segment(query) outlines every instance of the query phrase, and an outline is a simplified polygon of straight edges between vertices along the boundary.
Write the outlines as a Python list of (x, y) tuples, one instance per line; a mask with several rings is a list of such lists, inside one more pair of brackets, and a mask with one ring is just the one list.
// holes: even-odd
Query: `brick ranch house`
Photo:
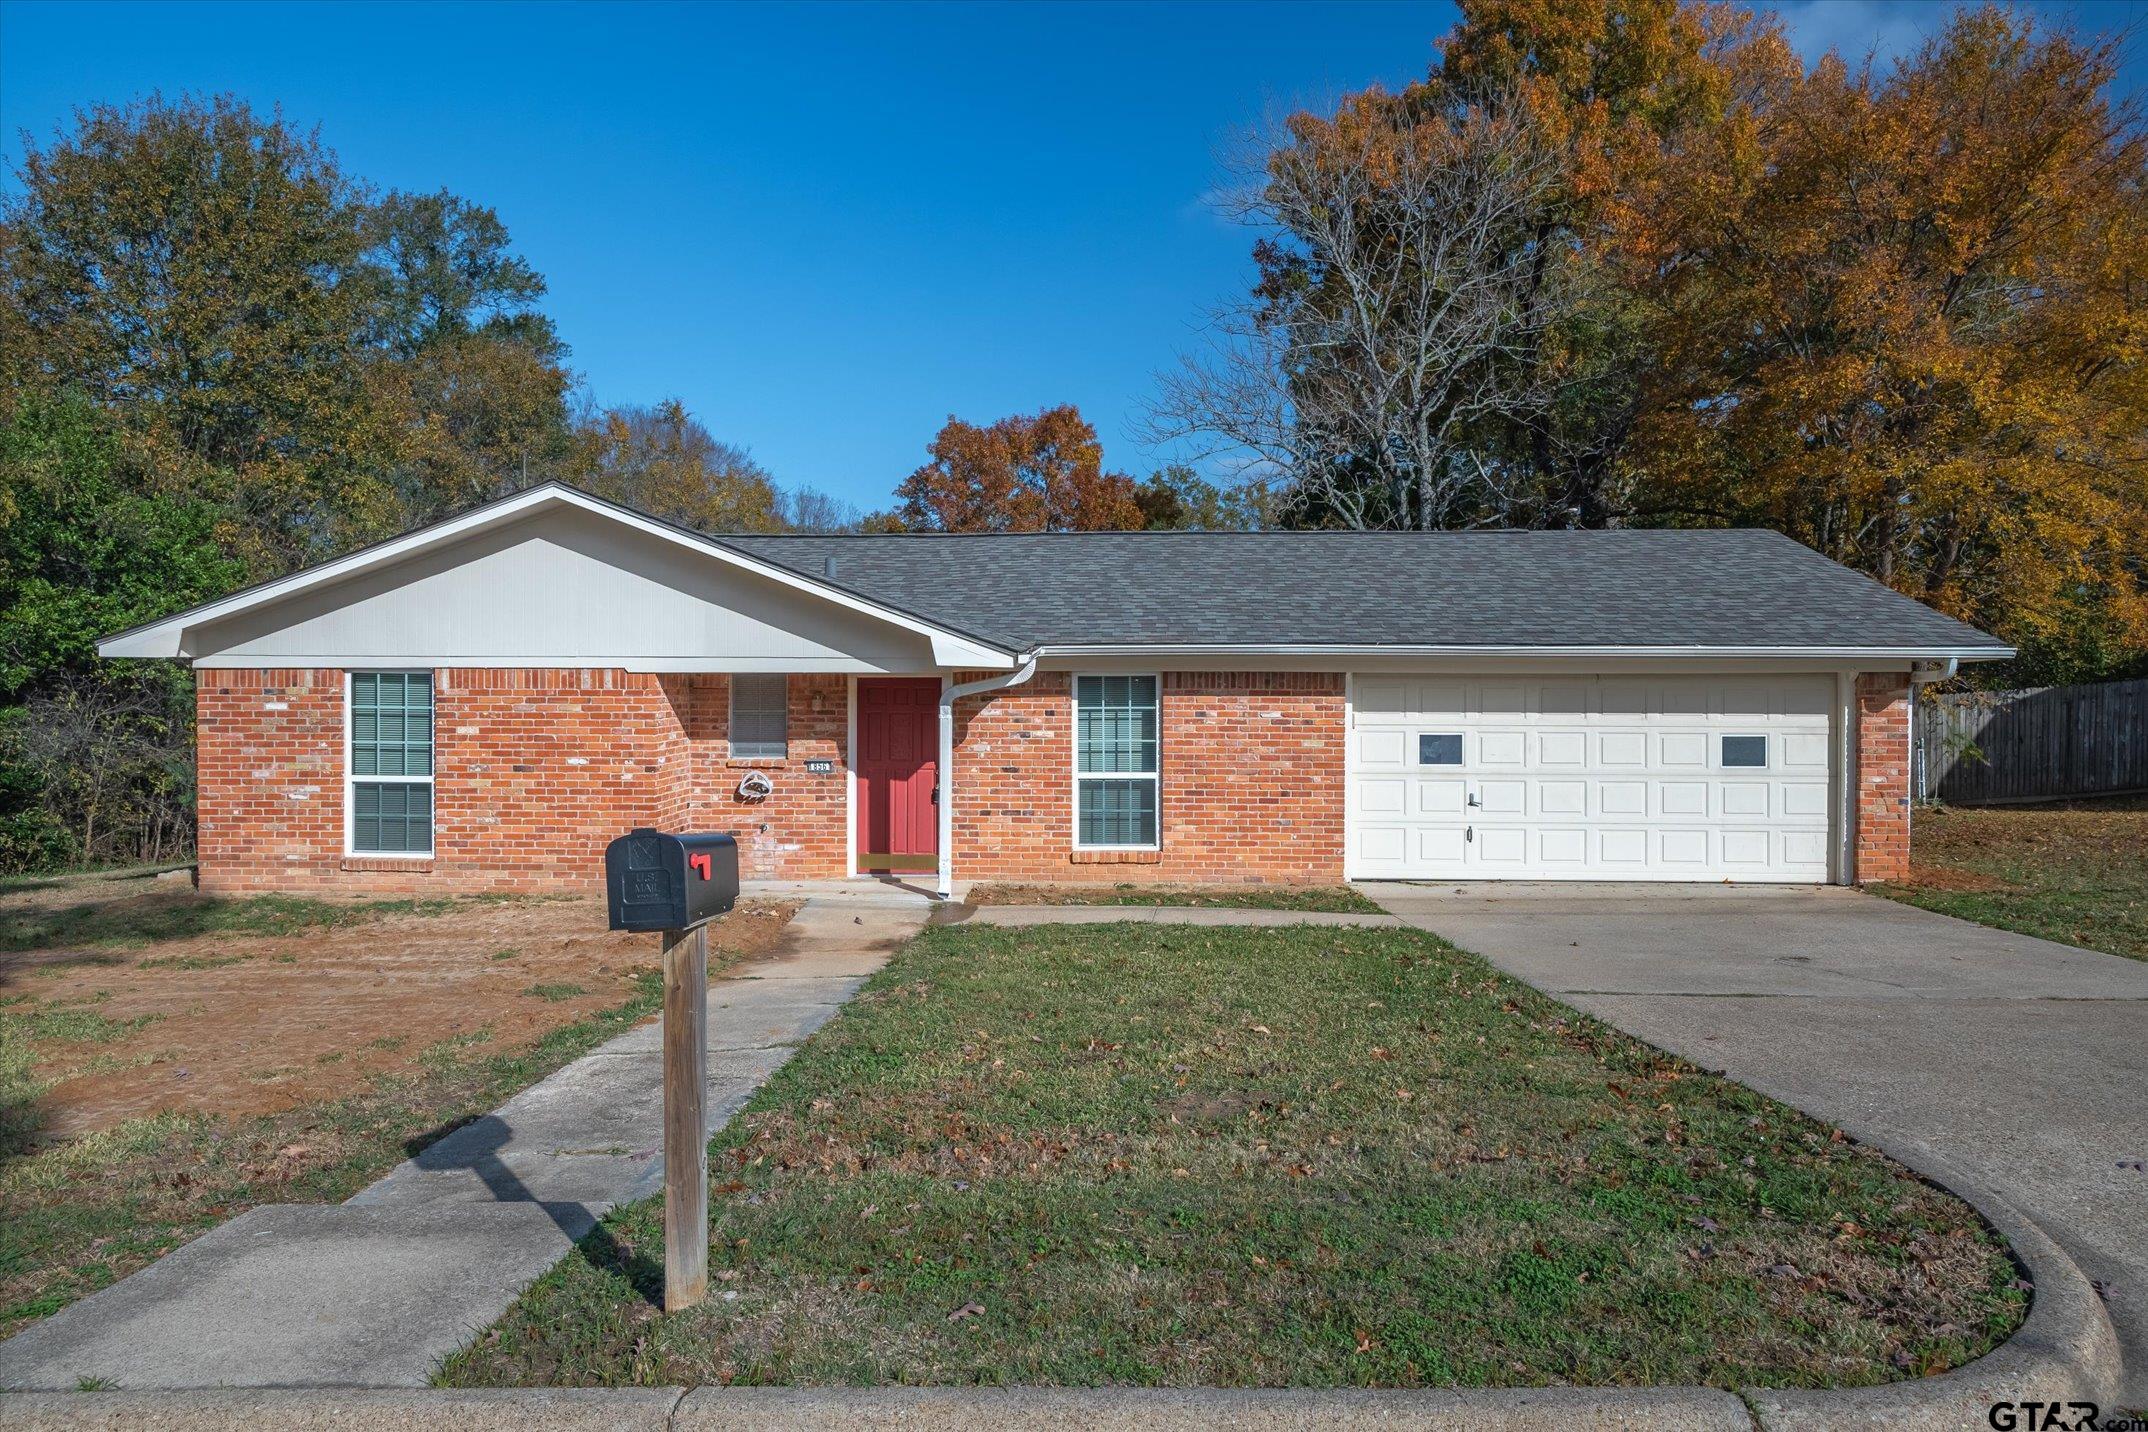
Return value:
[(704, 536), (554, 483), (103, 641), (104, 656), (181, 658), (198, 671), (200, 884), (207, 891), (410, 892), (594, 888), (606, 840), (635, 825), (735, 832), (747, 878), (807, 880), (894, 873), (949, 887), (954, 879), (1323, 883), (1365, 879), (1889, 881), (1907, 872), (1909, 727), (1913, 684), (2011, 652), (1999, 643), (1771, 532), (1139, 533), (924, 536)]

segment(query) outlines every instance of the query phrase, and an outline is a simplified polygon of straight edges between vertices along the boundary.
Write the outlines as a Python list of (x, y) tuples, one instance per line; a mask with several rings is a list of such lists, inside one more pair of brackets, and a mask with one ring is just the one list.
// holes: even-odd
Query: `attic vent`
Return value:
[(831, 581), (835, 579), (837, 574), (837, 562), (835, 556), (831, 555), (824, 558), (824, 578)]

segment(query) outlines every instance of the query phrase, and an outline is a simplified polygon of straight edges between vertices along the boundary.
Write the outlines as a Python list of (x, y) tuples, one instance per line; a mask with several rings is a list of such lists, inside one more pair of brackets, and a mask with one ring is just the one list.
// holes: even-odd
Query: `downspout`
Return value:
[(1959, 663), (1958, 658), (1946, 658), (1936, 663), (1928, 662), (1912, 663), (1908, 707), (1910, 751), (1912, 764), (1912, 786), (1915, 799), (1926, 799), (1926, 767), (1917, 737), (1918, 687), (1948, 680), (1957, 674)]
[(1017, 669), (1010, 673), (975, 682), (944, 688), (939, 699), (937, 772), (939, 777), (937, 899), (952, 899), (953, 871), (953, 794), (954, 706), (960, 699), (1007, 689), (1028, 682), (1035, 673), (1039, 656), (1033, 651), (1023, 657)]
[(1847, 669), (1835, 672), (1835, 777), (1834, 803), (1836, 814), (1833, 860), (1834, 882), (1842, 886), (1855, 886), (1855, 856), (1858, 807), (1856, 762), (1858, 749), (1856, 705), (1854, 691), (1855, 675)]

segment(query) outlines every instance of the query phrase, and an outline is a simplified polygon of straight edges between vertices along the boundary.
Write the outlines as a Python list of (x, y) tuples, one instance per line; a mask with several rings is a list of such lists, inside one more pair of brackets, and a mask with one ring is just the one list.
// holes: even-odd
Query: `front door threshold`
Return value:
[(938, 857), (933, 854), (869, 854), (859, 856), (859, 874), (870, 874), (937, 872)]

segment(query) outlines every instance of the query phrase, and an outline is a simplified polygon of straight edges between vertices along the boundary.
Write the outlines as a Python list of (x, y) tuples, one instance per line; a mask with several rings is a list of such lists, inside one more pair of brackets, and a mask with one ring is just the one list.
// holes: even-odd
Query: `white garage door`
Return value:
[(1828, 878), (1830, 709), (1834, 678), (1825, 675), (1535, 678), (1360, 675), (1352, 679), (1349, 873), (1353, 878), (1824, 881)]

